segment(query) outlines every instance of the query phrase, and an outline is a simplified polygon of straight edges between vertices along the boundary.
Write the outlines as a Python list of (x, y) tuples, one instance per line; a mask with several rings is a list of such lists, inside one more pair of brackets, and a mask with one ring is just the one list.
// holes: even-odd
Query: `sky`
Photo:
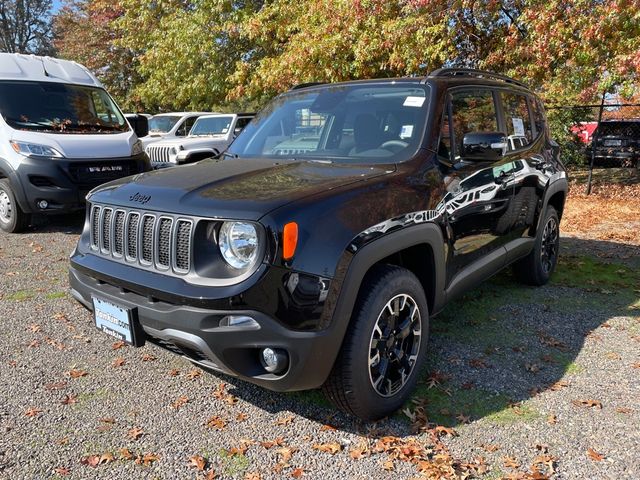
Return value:
[(62, 6), (62, 1), (60, 0), (53, 0), (52, 5), (53, 3), (52, 9), (52, 13), (57, 13), (60, 9)]

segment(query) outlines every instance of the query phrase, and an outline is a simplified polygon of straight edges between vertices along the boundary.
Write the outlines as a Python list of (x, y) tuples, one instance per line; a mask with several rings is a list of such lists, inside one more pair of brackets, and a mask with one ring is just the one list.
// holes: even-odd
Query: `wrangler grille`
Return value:
[(149, 145), (146, 150), (146, 152), (152, 162), (157, 163), (167, 163), (171, 162), (171, 149), (175, 147)]
[(93, 205), (90, 210), (90, 237), (91, 247), (102, 255), (115, 257), (129, 263), (135, 263), (163, 271), (172, 270), (178, 273), (187, 273), (191, 270), (193, 221), (188, 219), (171, 217), (164, 214), (160, 215), (151, 212), (117, 209)]

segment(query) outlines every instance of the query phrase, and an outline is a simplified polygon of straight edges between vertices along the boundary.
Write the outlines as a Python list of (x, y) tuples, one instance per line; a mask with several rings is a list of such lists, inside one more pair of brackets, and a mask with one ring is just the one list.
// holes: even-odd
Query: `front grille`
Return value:
[(81, 186), (92, 187), (117, 179), (137, 173), (139, 173), (138, 164), (134, 161), (124, 161), (102, 160), (91, 162), (75, 162), (69, 165), (68, 172), (74, 183)]
[(175, 147), (163, 146), (149, 145), (146, 150), (147, 154), (152, 162), (159, 163), (167, 163), (172, 161), (170, 159), (171, 155), (171, 149)]
[(171, 269), (177, 273), (185, 274), (191, 270), (193, 221), (185, 218), (174, 218), (164, 214), (160, 215), (151, 212), (117, 209), (93, 205), (90, 210), (90, 242), (93, 249), (102, 255), (114, 257), (128, 263), (134, 262), (146, 267), (164, 271)]

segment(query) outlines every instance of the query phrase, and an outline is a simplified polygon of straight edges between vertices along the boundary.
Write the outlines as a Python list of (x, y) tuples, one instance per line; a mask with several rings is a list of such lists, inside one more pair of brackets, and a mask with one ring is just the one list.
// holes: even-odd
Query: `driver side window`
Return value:
[(465, 134), (469, 133), (486, 132), (497, 132), (498, 126), (494, 97), (492, 91), (487, 89), (473, 89), (475, 90), (456, 91), (451, 94), (452, 119), (453, 137), (453, 145), (454, 159), (458, 160), (461, 156), (463, 139)]

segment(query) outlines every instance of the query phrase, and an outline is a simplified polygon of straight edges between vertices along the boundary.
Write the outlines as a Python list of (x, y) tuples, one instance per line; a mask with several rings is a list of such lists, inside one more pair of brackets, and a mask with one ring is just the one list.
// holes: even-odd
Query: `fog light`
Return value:
[(285, 350), (280, 349), (264, 348), (261, 352), (261, 358), (262, 364), (266, 371), (272, 373), (279, 373), (283, 371), (287, 368), (288, 364), (288, 356)]
[(237, 327), (255, 329), (259, 329), (260, 327), (256, 320), (251, 317), (243, 315), (227, 315), (220, 320), (219, 326), (224, 327)]
[(43, 210), (48, 208), (48, 201), (44, 200), (39, 200), (37, 203), (38, 208), (42, 209)]

